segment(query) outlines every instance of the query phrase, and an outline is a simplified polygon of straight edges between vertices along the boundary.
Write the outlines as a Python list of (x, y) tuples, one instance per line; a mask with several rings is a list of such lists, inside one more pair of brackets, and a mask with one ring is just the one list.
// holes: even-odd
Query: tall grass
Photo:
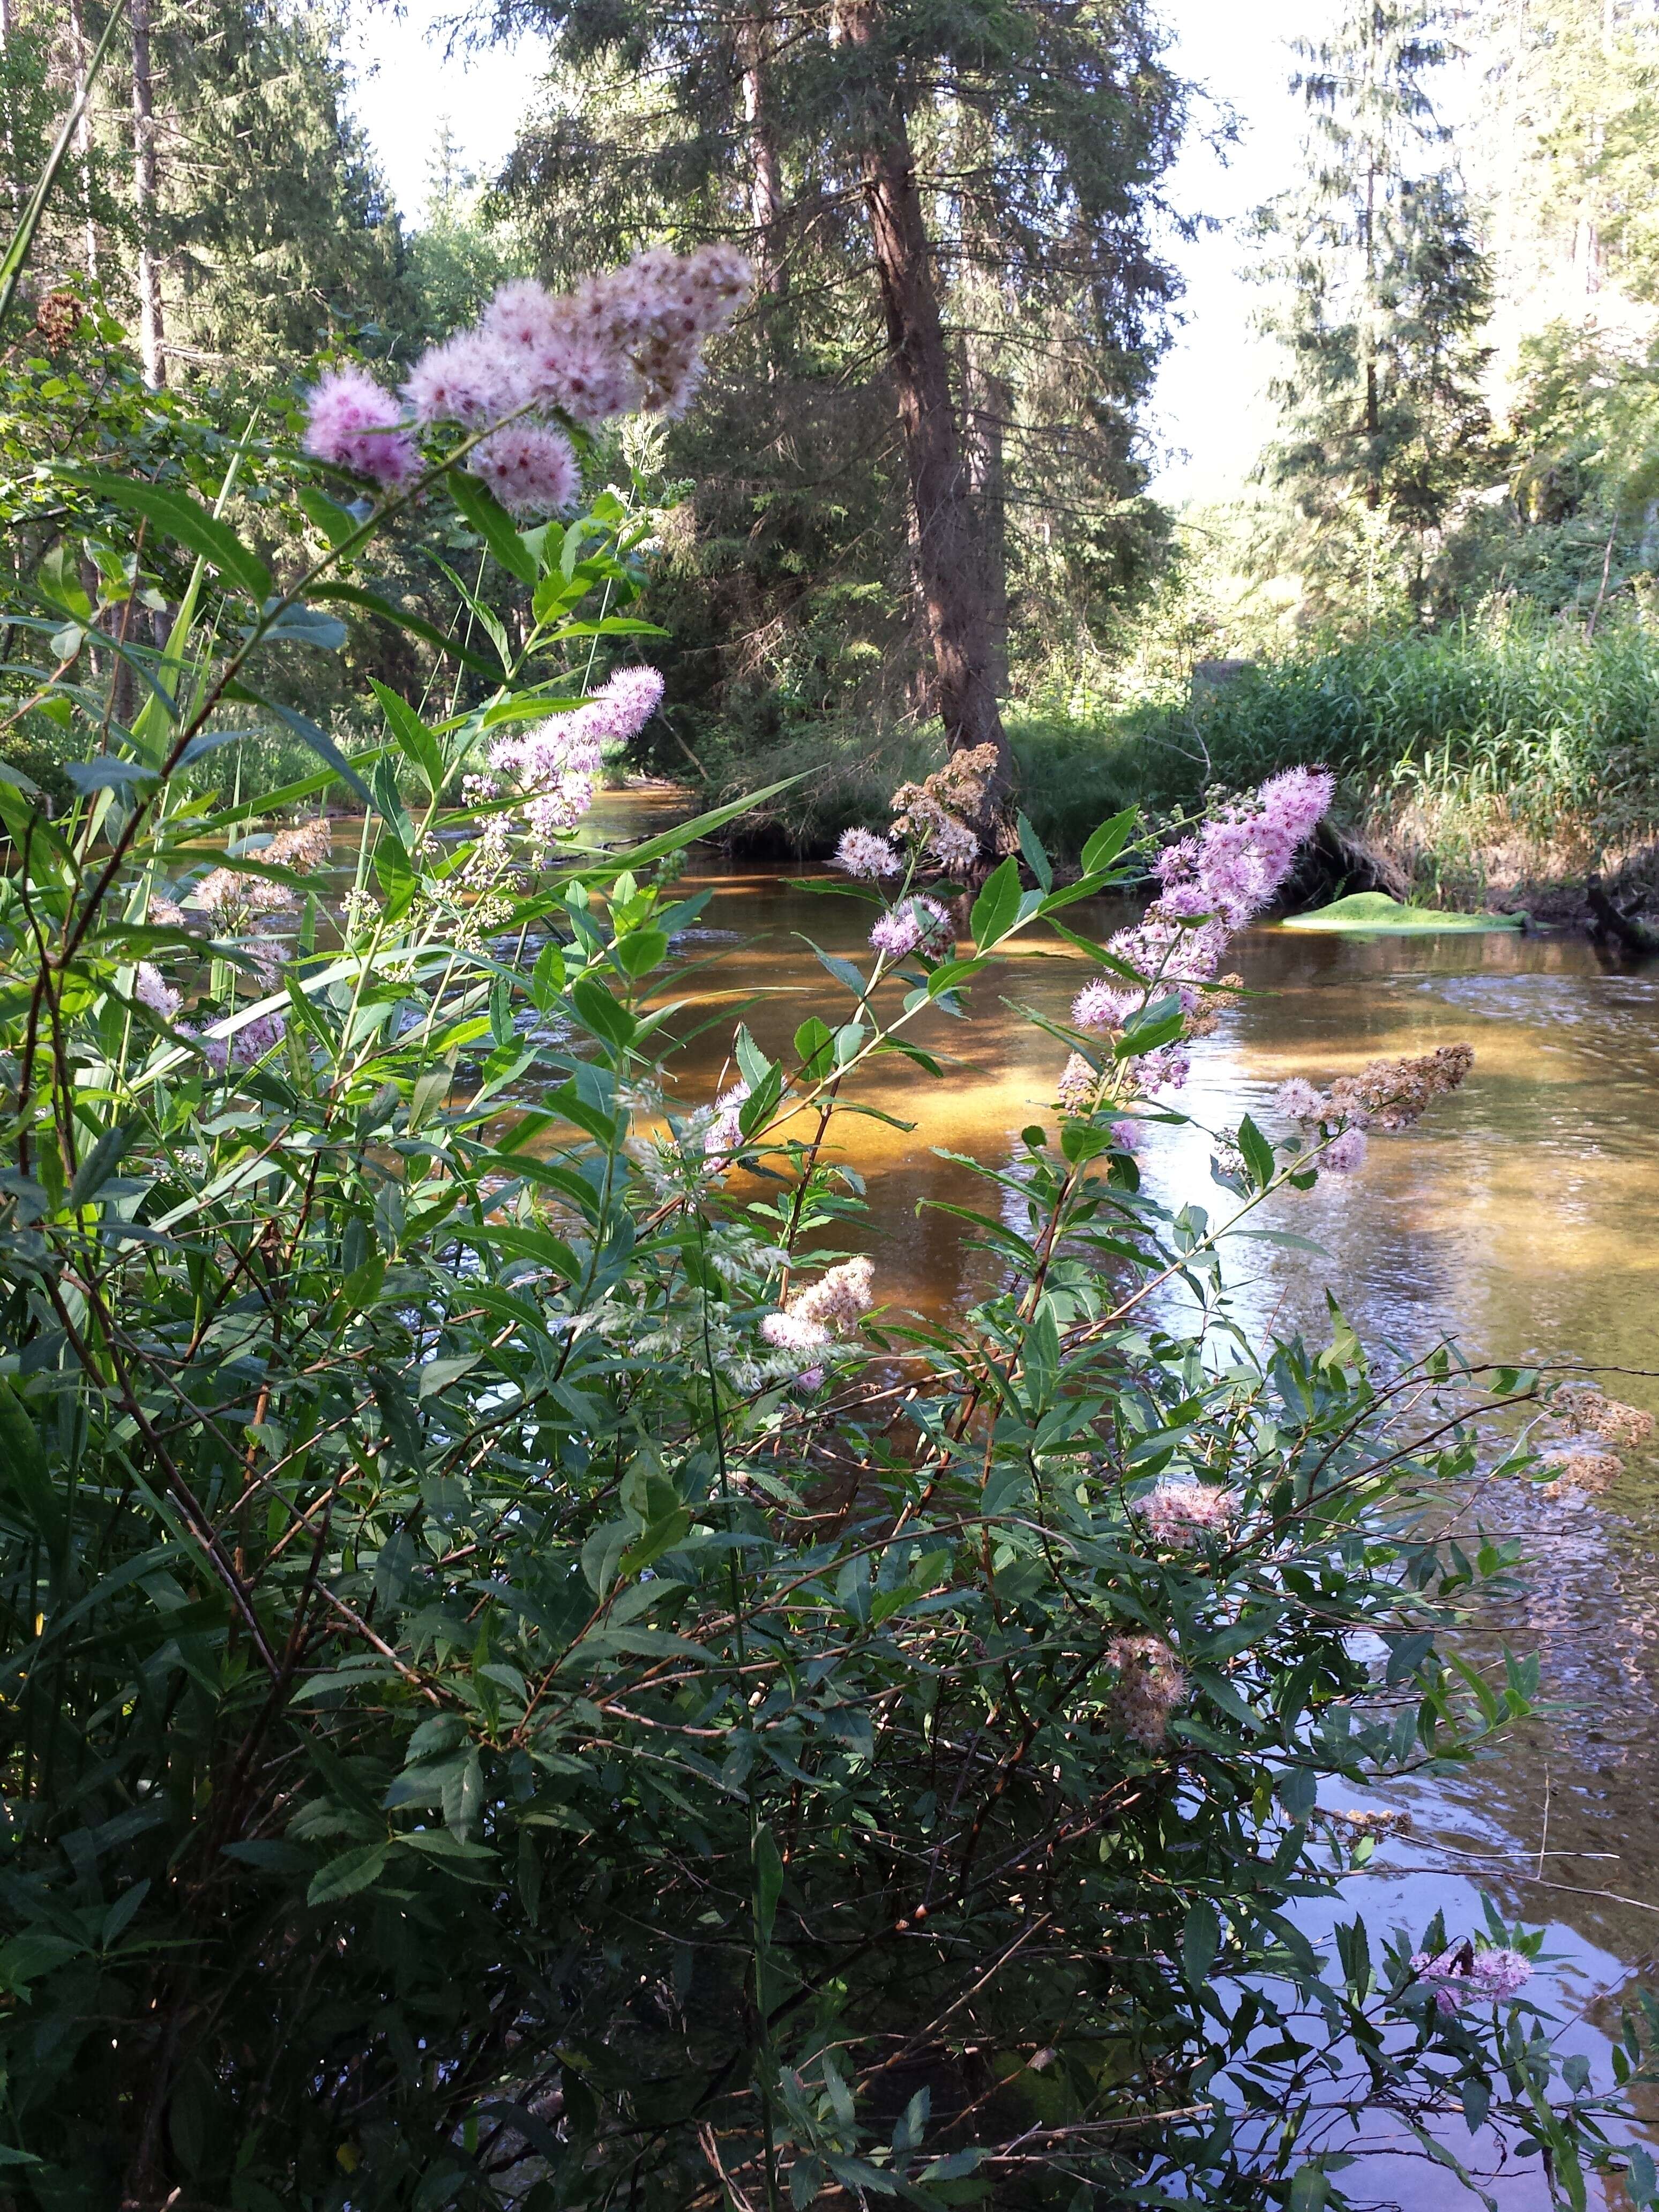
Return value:
[(1338, 772), (1348, 823), (1382, 841), (1422, 880), (1437, 889), (1480, 889), (1488, 878), (1552, 875), (1623, 859), (1659, 831), (1659, 634), (1629, 618), (1590, 640), (1579, 626), (1524, 612), (1495, 617), (1442, 633), (1346, 641), (1266, 661), (1207, 698), (1105, 714), (1087, 723), (1061, 716), (1026, 715), (1012, 720), (1030, 813), (1059, 848), (1072, 847), (1107, 794), (1155, 808), (1192, 804), (1209, 783), (1244, 789), (1289, 764), (1322, 763)]

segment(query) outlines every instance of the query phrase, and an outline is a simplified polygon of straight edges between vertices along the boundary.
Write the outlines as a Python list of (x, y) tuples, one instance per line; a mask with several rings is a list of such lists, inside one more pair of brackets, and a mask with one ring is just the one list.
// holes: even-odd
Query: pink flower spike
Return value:
[(895, 963), (918, 951), (932, 957), (945, 951), (954, 940), (954, 927), (945, 908), (931, 898), (918, 896), (910, 897), (883, 916), (872, 927), (868, 939), (872, 948)]
[(173, 1021), (182, 1005), (182, 997), (179, 992), (167, 985), (155, 967), (148, 962), (137, 963), (134, 981), (134, 995), (139, 1001), (164, 1021)]

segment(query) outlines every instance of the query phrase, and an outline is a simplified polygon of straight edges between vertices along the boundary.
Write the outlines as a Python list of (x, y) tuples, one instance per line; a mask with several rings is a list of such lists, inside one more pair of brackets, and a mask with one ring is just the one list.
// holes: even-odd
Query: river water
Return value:
[[(1264, 926), (1245, 932), (1229, 957), (1251, 993), (1197, 1046), (1183, 1107), (1212, 1126), (1250, 1112), (1272, 1129), (1272, 1091), (1291, 1073), (1323, 1082), (1365, 1062), (1467, 1039), (1477, 1054), (1470, 1080), (1413, 1132), (1374, 1137), (1362, 1172), (1277, 1200), (1270, 1224), (1317, 1241), (1321, 1252), (1239, 1243), (1229, 1267), (1237, 1311), (1261, 1333), (1324, 1329), (1328, 1285), (1367, 1344), (1411, 1352), (1450, 1333), (1476, 1358), (1578, 1358), (1605, 1371), (1612, 1395), (1659, 1411), (1659, 963), (1609, 964), (1580, 938), (1514, 933), (1406, 939), (1312, 936)], [(1607, 2038), (1659, 1948), (1659, 1458), (1637, 1455), (1606, 1493), (1552, 1501), (1516, 1482), (1484, 1494), (1480, 1525), (1522, 1541), (1527, 1563), (1520, 1601), (1492, 1626), (1514, 1649), (1539, 1650), (1552, 1717), (1455, 1780), (1399, 1788), (1384, 1802), (1410, 1808), (1413, 1833), (1386, 1844), (1351, 1898), (1374, 1929), (1422, 1926), (1441, 1907), (1452, 1934), (1480, 1926), (1483, 1892), (1508, 1919), (1548, 1926), (1550, 1965), (1534, 1990), (1604, 2078)], [(1064, 1051), (1018, 1009), (1061, 1017), (1088, 969), (1079, 956), (1036, 946), (979, 981), (968, 1022), (931, 1012), (912, 1033), (950, 1063), (941, 1083), (895, 1056), (856, 1095), (915, 1127), (848, 1116), (836, 1122), (844, 1155), (867, 1180), (879, 1297), (936, 1312), (981, 1294), (989, 1279), (957, 1221), (924, 1200), (987, 1207), (994, 1195), (939, 1148), (1005, 1165), (1023, 1126), (1043, 1116)], [(809, 1013), (837, 1024), (848, 1007), (805, 940), (849, 955), (863, 951), (869, 907), (791, 885), (782, 870), (731, 866), (698, 848), (687, 880), (714, 893), (688, 951), (712, 960), (694, 981), (710, 1009), (730, 993), (732, 1012), (672, 1064), (687, 1104), (711, 1098), (721, 1084), (738, 1000), (759, 1042), (776, 1051)], [(1208, 1177), (1209, 1142), (1197, 1130), (1153, 1130), (1142, 1157), (1143, 1179), (1163, 1200), (1230, 1212), (1235, 1201)], [(665, 801), (612, 793), (596, 810), (589, 830), (623, 839), (663, 826)], [(1396, 2191), (1413, 2209), (1462, 2200), (1453, 2185), (1418, 2166)], [(1519, 2178), (1499, 2191), (1507, 2209), (1544, 2202), (1542, 2189)], [(1099, 936), (1121, 918), (1103, 908), (1076, 924)]]

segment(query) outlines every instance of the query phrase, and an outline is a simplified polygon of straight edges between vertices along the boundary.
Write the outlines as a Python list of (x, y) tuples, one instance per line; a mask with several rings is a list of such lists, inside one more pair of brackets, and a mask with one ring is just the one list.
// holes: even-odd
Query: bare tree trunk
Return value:
[(772, 34), (770, 16), (758, 13), (743, 17), (737, 27), (744, 115), (749, 131), (751, 164), (750, 211), (756, 240), (755, 262), (758, 289), (781, 297), (787, 292), (787, 279), (781, 252), (781, 228), (784, 208), (781, 158), (769, 106), (768, 76)]
[(132, 98), (134, 128), (134, 201), (138, 243), (137, 283), (139, 313), (139, 349), (145, 380), (151, 389), (160, 389), (166, 381), (163, 320), (159, 266), (155, 250), (157, 185), (150, 44), (150, 0), (131, 0)]
[[(5, 165), (5, 198), (15, 216), (21, 208), (21, 198), (17, 161), (11, 120), (10, 88), (7, 85), (1, 94), (4, 100), (3, 138)], [(15, 21), (11, 0), (0, 0), (0, 62), (9, 62)]]
[[(934, 663), (939, 708), (952, 753), (988, 744), (996, 749), (998, 766), (987, 801), (990, 811), (1000, 815), (1013, 782), (1012, 763), (999, 705), (992, 622), (985, 586), (985, 553), (958, 435), (950, 381), (948, 356), (908, 128), (896, 99), (871, 85), (867, 139), (861, 154), (862, 179), (885, 318), (917, 532), (916, 565)], [(878, 0), (837, 0), (830, 35), (838, 43), (868, 46)], [(990, 842), (988, 819), (980, 829)]]
[[(89, 283), (96, 283), (98, 275), (98, 247), (93, 207), (92, 178), (93, 124), (90, 101), (83, 108), (76, 131), (76, 149), (81, 163), (86, 272)], [(75, 91), (77, 100), (84, 95), (90, 50), (86, 30), (83, 0), (70, 0), (70, 22), (75, 51)]]
[(1009, 687), (1009, 627), (1005, 439), (1012, 402), (1012, 386), (982, 363), (971, 338), (965, 349), (965, 441), (969, 481), (977, 514), (984, 556), (984, 580), (990, 639), (990, 673), (999, 697), (1006, 696)]

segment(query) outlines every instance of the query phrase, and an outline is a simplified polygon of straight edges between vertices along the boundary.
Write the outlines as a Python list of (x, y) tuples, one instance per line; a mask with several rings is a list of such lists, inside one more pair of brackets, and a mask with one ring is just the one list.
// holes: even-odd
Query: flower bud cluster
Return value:
[(936, 959), (950, 951), (954, 942), (954, 927), (947, 910), (933, 898), (919, 894), (909, 896), (881, 917), (872, 928), (869, 941), (872, 948), (890, 961), (899, 962), (915, 951)]

